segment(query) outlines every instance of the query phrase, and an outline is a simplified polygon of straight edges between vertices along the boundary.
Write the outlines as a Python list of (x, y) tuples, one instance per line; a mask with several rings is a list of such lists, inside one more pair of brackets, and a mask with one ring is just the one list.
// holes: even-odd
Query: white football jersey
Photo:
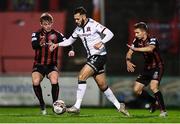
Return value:
[(102, 35), (103, 31), (107, 28), (94, 20), (90, 18), (88, 18), (88, 20), (86, 24), (82, 27), (76, 27), (76, 28), (73, 33), (72, 36), (72, 38), (77, 39), (78, 36), (81, 39), (84, 46), (87, 52), (88, 57), (94, 55), (104, 55), (106, 54), (106, 50), (104, 45), (99, 49), (98, 50), (94, 48), (94, 45), (102, 40)]

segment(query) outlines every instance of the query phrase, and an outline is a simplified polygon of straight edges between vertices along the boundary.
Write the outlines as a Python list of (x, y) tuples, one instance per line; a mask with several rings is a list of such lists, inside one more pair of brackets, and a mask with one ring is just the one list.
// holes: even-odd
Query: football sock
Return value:
[(73, 105), (78, 109), (80, 109), (81, 103), (86, 90), (87, 85), (86, 82), (87, 81), (78, 81), (78, 87), (76, 97), (76, 103)]
[(43, 99), (42, 90), (40, 85), (35, 86), (34, 84), (33, 87), (35, 94), (37, 97), (39, 101), (40, 105), (40, 106), (42, 110), (45, 109), (45, 104)]
[(52, 90), (51, 91), (52, 95), (53, 103), (58, 99), (59, 93), (59, 84), (58, 83), (56, 84), (52, 84)]
[(142, 92), (139, 96), (139, 98), (145, 99), (146, 100), (150, 103), (155, 103), (156, 101), (156, 99), (150, 95), (147, 91), (143, 90), (142, 91)]
[(159, 106), (161, 111), (166, 111), (163, 98), (162, 93), (159, 91), (154, 94)]
[(120, 109), (120, 103), (119, 102), (114, 95), (111, 89), (109, 88), (107, 88), (104, 92), (104, 93), (108, 100), (114, 104), (117, 109)]

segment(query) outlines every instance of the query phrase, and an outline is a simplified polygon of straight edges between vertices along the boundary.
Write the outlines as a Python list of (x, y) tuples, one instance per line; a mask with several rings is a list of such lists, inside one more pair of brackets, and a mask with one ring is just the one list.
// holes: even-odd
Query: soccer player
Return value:
[[(58, 43), (63, 41), (64, 40), (65, 40), (64, 36), (60, 33), (52, 28), (53, 22), (53, 16), (48, 13), (43, 13), (40, 17), (40, 23), (41, 29), (40, 29), (36, 32), (32, 33), (32, 43), (31, 41), (32, 47), (35, 51), (34, 64), (33, 63), (32, 78), (33, 88), (36, 95), (39, 101), (42, 115), (43, 114), (44, 116), (47, 112), (46, 113), (45, 103), (43, 99), (42, 90), (40, 84), (44, 77), (46, 76), (50, 81), (52, 86), (52, 90), (51, 90), (53, 102), (54, 102), (58, 99), (59, 91), (59, 87), (58, 80), (59, 72), (57, 67), (58, 49), (57, 49), (52, 52), (49, 49), (49, 44), (54, 43)], [(71, 48), (73, 46), (70, 46), (69, 56), (74, 56), (75, 53), (74, 52)]]
[[(129, 116), (128, 112), (125, 108), (125, 104), (123, 103), (119, 103), (119, 102), (114, 95), (112, 91), (108, 86), (106, 82), (106, 78), (105, 73), (104, 66), (106, 62), (106, 55), (107, 53), (105, 47), (105, 43), (109, 41), (113, 37), (113, 33), (107, 28), (94, 20), (86, 17), (86, 11), (83, 7), (79, 7), (74, 10), (74, 20), (77, 26), (72, 35), (66, 40), (60, 43), (52, 44), (51, 48), (50, 46), (51, 51), (55, 49), (59, 46), (68, 46), (72, 44), (79, 37), (82, 41), (87, 53), (87, 61), (83, 68), (81, 70), (78, 77), (78, 87), (76, 96), (76, 100), (75, 104), (71, 107), (67, 108), (67, 112), (72, 113), (79, 113), (82, 100), (86, 90), (87, 85), (86, 82), (87, 79), (92, 76), (96, 82), (100, 90), (104, 93), (108, 100), (114, 104), (118, 111), (127, 116)], [(104, 37), (103, 38), (100, 36), (104, 35)]]
[[(151, 104), (150, 108), (150, 112), (154, 112), (156, 108), (156, 104), (158, 103), (158, 105), (160, 108), (160, 114), (159, 116), (163, 117), (167, 116), (166, 108), (165, 107), (163, 97), (161, 92), (159, 89), (160, 82), (163, 74), (164, 66), (162, 59), (160, 55), (159, 48), (159, 44), (156, 38), (152, 37), (149, 36), (148, 32), (148, 28), (146, 24), (147, 23), (141, 22), (134, 24), (134, 28), (135, 38), (132, 44), (133, 45), (126, 45), (129, 47), (129, 51), (127, 52), (126, 57), (127, 71), (130, 72), (134, 72), (136, 65), (132, 63), (132, 61), (131, 59), (134, 52), (139, 52), (143, 54), (144, 55), (145, 63), (144, 69), (142, 73), (137, 77), (134, 87), (134, 91), (140, 98), (144, 98), (148, 100)], [(150, 89), (151, 89), (155, 97), (152, 97), (148, 92), (144, 90), (144, 87), (148, 85), (150, 85)]]

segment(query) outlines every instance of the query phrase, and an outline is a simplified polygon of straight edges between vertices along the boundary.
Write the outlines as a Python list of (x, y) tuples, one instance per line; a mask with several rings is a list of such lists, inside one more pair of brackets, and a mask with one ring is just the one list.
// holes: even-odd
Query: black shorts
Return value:
[(45, 74), (47, 76), (49, 76), (47, 75), (53, 71), (55, 71), (59, 72), (57, 66), (55, 65), (43, 65), (37, 64), (33, 66), (33, 68), (32, 72), (38, 72), (42, 74), (44, 78)]
[(105, 72), (105, 71), (104, 67), (107, 59), (106, 55), (92, 55), (94, 56), (90, 56), (87, 60), (87, 63), (85, 64), (88, 64), (91, 68), (92, 66), (93, 71), (94, 69), (95, 75), (100, 74)]
[(148, 69), (144, 69), (143, 73), (142, 73), (137, 77), (136, 81), (141, 83), (145, 85), (146, 87), (150, 82), (152, 80), (158, 80), (159, 81), (159, 85), (164, 72), (164, 68), (162, 66), (161, 68), (157, 67), (157, 68)]

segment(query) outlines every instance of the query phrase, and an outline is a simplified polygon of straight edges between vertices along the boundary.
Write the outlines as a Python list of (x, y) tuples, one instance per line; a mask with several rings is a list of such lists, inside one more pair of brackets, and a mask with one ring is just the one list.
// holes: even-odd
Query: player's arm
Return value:
[(75, 53), (73, 45), (69, 45), (71, 46), (65, 47), (67, 48), (69, 52), (68, 51), (68, 56), (71, 56), (69, 57), (74, 56), (75, 56)]
[(105, 35), (104, 36), (102, 40), (98, 43), (94, 45), (95, 50), (96, 49), (99, 49), (104, 46), (105, 42), (106, 43), (112, 39), (114, 35), (109, 29), (104, 27), (104, 28), (101, 32), (101, 34)]
[(127, 71), (130, 72), (134, 72), (136, 65), (134, 65), (131, 61), (132, 56), (134, 51), (130, 49), (129, 49), (126, 55), (126, 59)]
[(114, 35), (108, 28), (105, 28), (103, 32), (101, 32), (105, 35), (104, 38), (100, 41), (104, 44), (112, 39)]
[(43, 46), (45, 45), (45, 38), (43, 37), (38, 36), (39, 34), (35, 32), (36, 33), (32, 33), (32, 41), (31, 39), (32, 42), (31, 43), (32, 47), (34, 50), (39, 49)]
[(62, 42), (58, 43), (58, 46), (60, 46), (64, 47), (69, 46), (75, 42), (73, 41), (77, 40), (75, 39), (71, 36), (70, 37)]
[(127, 45), (131, 50), (139, 52), (153, 52), (154, 48), (155, 50), (155, 45), (147, 45), (149, 46), (139, 48), (133, 47), (129, 45)]
[(50, 49), (49, 47), (50, 51), (52, 51), (58, 47), (59, 46), (66, 47), (67, 46), (71, 46), (69, 45), (73, 44), (73, 42), (77, 39), (72, 38), (72, 36), (62, 42), (54, 44), (51, 44)]

